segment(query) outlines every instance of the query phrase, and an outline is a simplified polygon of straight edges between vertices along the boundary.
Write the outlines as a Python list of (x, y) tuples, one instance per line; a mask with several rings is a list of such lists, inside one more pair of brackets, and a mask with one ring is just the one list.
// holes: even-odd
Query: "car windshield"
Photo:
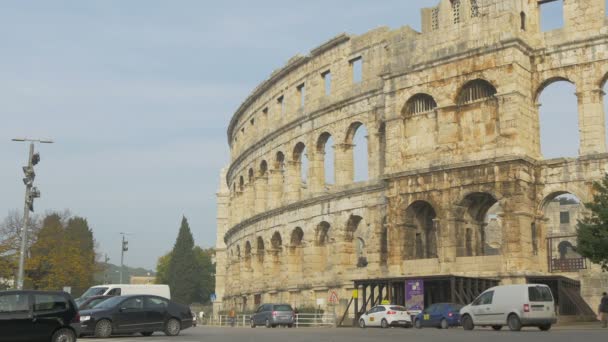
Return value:
[(293, 311), (293, 310), (290, 305), (275, 305), (274, 307), (274, 311)]
[(108, 299), (103, 301), (102, 302), (97, 304), (94, 308), (111, 308), (117, 305), (125, 299), (124, 297), (112, 297)]
[(396, 311), (407, 311), (407, 309), (405, 307), (401, 306), (391, 306), (390, 309)]
[(99, 295), (103, 295), (108, 288), (109, 287), (90, 287), (81, 297), (81, 298), (85, 298)]
[(97, 298), (90, 301), (90, 302), (86, 304), (86, 306), (81, 309), (89, 309), (94, 308), (101, 303), (107, 300), (109, 298)]
[(464, 305), (458, 304), (449, 304), (449, 309), (451, 309), (453, 311), (459, 311), (463, 306)]
[(74, 300), (77, 306), (79, 306), (86, 300), (83, 298), (78, 298)]

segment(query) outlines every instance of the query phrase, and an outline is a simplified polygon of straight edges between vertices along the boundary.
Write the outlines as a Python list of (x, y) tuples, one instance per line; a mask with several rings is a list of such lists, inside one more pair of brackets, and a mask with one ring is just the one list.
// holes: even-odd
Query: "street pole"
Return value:
[(29, 211), (34, 211), (34, 199), (40, 197), (40, 192), (33, 184), (35, 176), (34, 167), (40, 160), (40, 157), (38, 153), (34, 153), (34, 146), (35, 142), (52, 144), (54, 142), (51, 140), (29, 139), (25, 138), (16, 138), (11, 141), (20, 142), (29, 142), (28, 166), (22, 167), (26, 177), (23, 180), (26, 186), (23, 225), (21, 232), (21, 240), (19, 262), (19, 267), (17, 277), (17, 289), (22, 290), (24, 283), (24, 274), (25, 260), (27, 249), (27, 235), (29, 227)]
[[(19, 263), (18, 275), (17, 282), (17, 289), (22, 290), (24, 282), (24, 276), (25, 256), (27, 245), (27, 233), (29, 225), (29, 212), (30, 210), (29, 205), (30, 193), (33, 186), (32, 182), (31, 183), (26, 184), (25, 196), (24, 211), (23, 225), (21, 233), (21, 241)], [(30, 142), (29, 154), (28, 161), (28, 169), (30, 169), (34, 166), (32, 164), (32, 160), (34, 153), (34, 142)]]
[(123, 284), (123, 280), (124, 262), (124, 252), (125, 236), (126, 235), (122, 234), (121, 253), (121, 264), (120, 275), (120, 279), (119, 283), (122, 284)]

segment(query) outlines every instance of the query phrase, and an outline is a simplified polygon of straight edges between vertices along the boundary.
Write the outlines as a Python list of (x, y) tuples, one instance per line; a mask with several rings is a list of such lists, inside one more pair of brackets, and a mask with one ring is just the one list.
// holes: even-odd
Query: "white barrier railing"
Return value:
[[(297, 314), (294, 324), (294, 327), (319, 327), (323, 326), (328, 327), (334, 327), (336, 323), (336, 317), (332, 314), (306, 314)], [(206, 325), (230, 327), (249, 327), (251, 322), (252, 315), (238, 315), (232, 318), (227, 315), (219, 315), (205, 322)]]

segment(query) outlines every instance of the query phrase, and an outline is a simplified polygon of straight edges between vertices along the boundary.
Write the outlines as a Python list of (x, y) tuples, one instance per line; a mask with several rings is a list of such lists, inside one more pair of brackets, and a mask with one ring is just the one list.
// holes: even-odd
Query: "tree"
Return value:
[(577, 248), (577, 252), (584, 257), (588, 258), (593, 262), (601, 265), (603, 271), (608, 271), (608, 175), (607, 173), (601, 182), (594, 182), (593, 187), (595, 191), (592, 202), (585, 204), (586, 208), (590, 210), (591, 214), (578, 221)]
[(213, 257), (214, 253), (213, 249), (203, 249), (197, 246), (194, 249), (198, 264), (201, 272), (199, 276), (200, 288), (199, 292), (200, 296), (200, 302), (203, 303), (210, 301), (210, 295), (215, 292), (215, 265), (213, 262)]
[(155, 283), (158, 284), (167, 284), (169, 281), (168, 276), (170, 260), (171, 260), (171, 252), (170, 252), (158, 258), (156, 272), (156, 276)]
[[(18, 270), (21, 242), (21, 232), (23, 225), (23, 215), (17, 209), (9, 212), (7, 216), (0, 225), (0, 290), (6, 289), (12, 286)], [(31, 246), (36, 239), (40, 226), (40, 222), (37, 216), (31, 216), (28, 228), (28, 242), (27, 246)]]
[(168, 271), (168, 285), (170, 286), (172, 294), (172, 299), (183, 304), (190, 304), (196, 301), (199, 297), (198, 290), (200, 284), (198, 279), (200, 270), (194, 252), (194, 241), (186, 218), (183, 216), (177, 239), (171, 254)]

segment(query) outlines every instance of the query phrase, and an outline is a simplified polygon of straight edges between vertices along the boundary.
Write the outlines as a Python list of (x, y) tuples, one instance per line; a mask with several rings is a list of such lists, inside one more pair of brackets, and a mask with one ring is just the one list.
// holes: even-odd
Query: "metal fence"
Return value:
[[(297, 314), (294, 324), (294, 327), (298, 328), (305, 327), (335, 327), (336, 321), (336, 316), (333, 314), (313, 314)], [(203, 324), (208, 325), (230, 327), (249, 327), (251, 322), (252, 315), (237, 315), (233, 320), (227, 315), (220, 315), (208, 320)]]

